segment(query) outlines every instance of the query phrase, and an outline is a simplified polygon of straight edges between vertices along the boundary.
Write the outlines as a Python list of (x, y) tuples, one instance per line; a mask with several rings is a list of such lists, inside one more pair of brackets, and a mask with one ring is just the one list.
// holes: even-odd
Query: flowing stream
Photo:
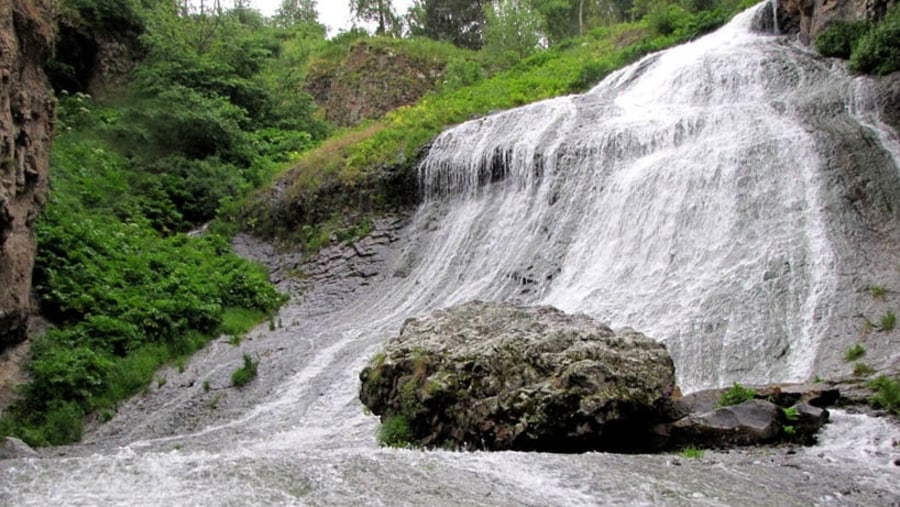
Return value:
[[(869, 80), (849, 77), (840, 64), (816, 56), (787, 38), (753, 32), (753, 16), (772, 5), (763, 3), (707, 37), (647, 58), (610, 76), (587, 94), (558, 98), (468, 122), (442, 133), (419, 169), (424, 202), (390, 242), (375, 243), (366, 254), (377, 271), (365, 283), (333, 281), (296, 296), (280, 313), (274, 330), (261, 325), (237, 348), (220, 339), (195, 357), (183, 371), (164, 370), (165, 383), (122, 405), (115, 419), (91, 430), (82, 445), (45, 451), (44, 458), (0, 461), (0, 505), (888, 505), (900, 503), (900, 430), (889, 421), (836, 410), (817, 447), (709, 452), (700, 460), (671, 455), (472, 453), (380, 449), (376, 443), (377, 417), (365, 414), (357, 398), (358, 372), (406, 318), (473, 299), (553, 305), (570, 312), (585, 312), (617, 327), (630, 326), (666, 343), (675, 360), (679, 384), (685, 392), (743, 382), (797, 381), (849, 374), (842, 351), (865, 339), (875, 368), (898, 366), (898, 331), (861, 335), (865, 319), (896, 299), (874, 303), (864, 288), (873, 283), (900, 288), (898, 265), (900, 179), (897, 134), (880, 120)], [(229, 388), (229, 377), (246, 351), (260, 357), (260, 377), (241, 390)]]

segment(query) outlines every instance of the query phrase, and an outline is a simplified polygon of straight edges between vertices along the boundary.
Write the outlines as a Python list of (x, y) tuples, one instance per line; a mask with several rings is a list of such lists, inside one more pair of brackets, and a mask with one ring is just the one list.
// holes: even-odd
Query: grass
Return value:
[(894, 329), (896, 324), (896, 314), (892, 311), (888, 311), (881, 317), (880, 322), (880, 329), (883, 331), (890, 331)]
[(258, 372), (258, 366), (259, 362), (252, 359), (250, 355), (245, 353), (243, 356), (243, 365), (232, 373), (231, 380), (233, 386), (237, 387), (241, 387), (247, 384), (257, 376)]
[(696, 447), (692, 446), (685, 448), (680, 451), (679, 455), (685, 458), (696, 459), (704, 458), (705, 452), (703, 449), (696, 448)]
[(222, 315), (222, 322), (219, 327), (219, 333), (235, 336), (236, 335), (241, 336), (245, 334), (266, 318), (266, 313), (259, 310), (235, 307), (230, 307), (225, 309)]
[(871, 295), (874, 299), (883, 299), (886, 293), (886, 289), (879, 285), (873, 285), (869, 287), (869, 291)]
[(870, 375), (875, 372), (874, 368), (865, 363), (859, 362), (854, 364), (853, 375), (857, 377), (865, 377)]
[(871, 399), (871, 403), (874, 407), (883, 409), (896, 415), (900, 415), (900, 378), (896, 378), (892, 379), (884, 375), (882, 375), (868, 383), (868, 386), (876, 392)]
[(722, 407), (736, 405), (755, 398), (756, 392), (751, 388), (745, 387), (738, 383), (734, 383), (732, 387), (723, 392), (718, 403), (718, 407)]
[(865, 355), (866, 351), (862, 344), (855, 344), (846, 350), (845, 359), (847, 362), (854, 361), (860, 358)]

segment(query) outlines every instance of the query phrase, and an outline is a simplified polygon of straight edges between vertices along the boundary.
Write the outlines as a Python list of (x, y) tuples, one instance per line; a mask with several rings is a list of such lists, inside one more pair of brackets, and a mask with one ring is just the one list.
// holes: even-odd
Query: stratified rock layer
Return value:
[(0, 350), (22, 340), (25, 335), (27, 319), (31, 312), (31, 277), (36, 248), (34, 224), (47, 197), (49, 156), (53, 130), (53, 103), (43, 68), (53, 39), (47, 0), (0, 0)]
[(631, 329), (616, 332), (585, 315), (569, 315), (550, 307), (529, 307), (473, 302), (407, 321), (401, 331), (361, 374), (361, 401), (383, 420), (401, 415), (408, 422), (414, 442), (425, 447), (443, 446), (466, 449), (576, 451), (595, 449), (633, 451), (658, 447), (662, 442), (655, 440), (654, 427), (675, 382), (673, 362), (664, 346)]

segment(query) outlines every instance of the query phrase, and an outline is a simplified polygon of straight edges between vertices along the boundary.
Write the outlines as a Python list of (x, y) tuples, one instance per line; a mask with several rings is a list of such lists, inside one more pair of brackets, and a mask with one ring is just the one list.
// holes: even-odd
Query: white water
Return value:
[[(783, 39), (751, 33), (749, 12), (713, 35), (645, 60), (613, 75), (587, 94), (548, 101), (460, 125), (440, 136), (420, 171), (426, 201), (413, 218), (388, 275), (373, 288), (324, 315), (314, 292), (302, 304), (290, 303), (279, 316), (287, 325), (273, 332), (260, 328), (239, 349), (222, 342), (201, 353), (182, 375), (169, 370), (167, 384), (121, 408), (119, 416), (87, 437), (93, 443), (65, 450), (69, 456), (0, 462), (0, 505), (736, 505), (887, 504), (898, 502), (897, 427), (866, 417), (839, 413), (820, 446), (789, 455), (780, 450), (741, 454), (713, 454), (703, 461), (667, 456), (572, 455), (426, 452), (378, 449), (375, 443), (376, 418), (361, 413), (356, 374), (405, 318), (474, 298), (548, 304), (591, 314), (616, 326), (630, 325), (666, 342), (675, 359), (684, 391), (730, 383), (802, 380), (821, 370), (824, 350), (845, 349), (857, 336), (843, 336), (832, 323), (848, 311), (843, 259), (854, 256), (829, 215), (837, 205), (823, 180), (833, 178), (818, 135), (802, 112), (826, 90), (852, 90), (848, 76)], [(244, 351), (261, 355), (260, 377), (242, 391), (225, 388)], [(832, 120), (874, 133), (850, 91)], [(207, 394), (198, 379), (208, 379), (214, 389)]]

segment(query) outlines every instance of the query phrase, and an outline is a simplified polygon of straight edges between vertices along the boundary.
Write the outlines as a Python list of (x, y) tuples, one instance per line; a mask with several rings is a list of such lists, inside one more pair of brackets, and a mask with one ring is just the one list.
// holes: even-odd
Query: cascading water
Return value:
[[(376, 418), (364, 415), (356, 396), (358, 371), (407, 317), (475, 298), (542, 304), (588, 313), (615, 326), (632, 326), (664, 341), (675, 359), (680, 384), (686, 391), (729, 383), (798, 380), (847, 368), (839, 356), (857, 338), (867, 299), (859, 289), (874, 281), (900, 287), (893, 247), (900, 238), (895, 209), (900, 206), (900, 174), (889, 141), (895, 134), (871, 116), (876, 109), (844, 71), (782, 38), (752, 33), (749, 11), (715, 34), (644, 60), (614, 74), (587, 94), (551, 100), (463, 124), (440, 135), (419, 171), (425, 201), (406, 228), (381, 280), (352, 297), (320, 289), (281, 310), (282, 329), (257, 329), (240, 349), (218, 342), (193, 359), (185, 372), (165, 371), (169, 382), (121, 408), (117, 418), (93, 431), (84, 445), (57, 451), (45, 459), (0, 461), (0, 504), (289, 505), (739, 505), (849, 503), (898, 503), (897, 427), (862, 416), (839, 414), (822, 447), (790, 452), (712, 454), (708, 460), (685, 460), (670, 456), (571, 455), (429, 452), (379, 449), (375, 443)], [(228, 376), (248, 350), (261, 358), (260, 377), (242, 390), (227, 389)], [(860, 185), (886, 204), (865, 212), (853, 189)], [(882, 355), (887, 366), (898, 357), (889, 339)]]

